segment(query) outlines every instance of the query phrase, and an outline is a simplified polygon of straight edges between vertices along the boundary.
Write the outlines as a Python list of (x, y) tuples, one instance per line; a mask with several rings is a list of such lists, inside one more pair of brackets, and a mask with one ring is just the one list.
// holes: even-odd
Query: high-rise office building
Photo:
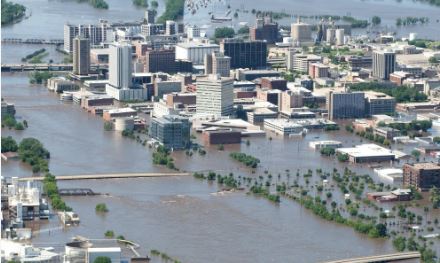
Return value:
[(199, 38), (201, 36), (201, 32), (199, 27), (196, 25), (192, 26), (191, 26), (187, 28), (187, 38), (190, 39)]
[(175, 21), (171, 20), (167, 20), (166, 23), (165, 30), (165, 34), (170, 36), (171, 35), (175, 35), (177, 32), (177, 23)]
[(373, 77), (378, 78), (383, 80), (387, 80), (389, 79), (389, 75), (395, 71), (396, 57), (395, 53), (391, 51), (385, 51), (379, 50), (381, 51), (374, 51), (373, 54), (373, 60), (372, 73)]
[(204, 60), (205, 68), (205, 74), (218, 74), (222, 77), (229, 77), (230, 75), (230, 68), (231, 58), (219, 52), (213, 52), (213, 53), (205, 55), (205, 62)]
[(343, 119), (360, 118), (365, 116), (365, 96), (363, 92), (331, 92), (327, 96), (327, 105), (328, 115), (330, 120), (337, 119)]
[(90, 40), (85, 38), (82, 38), (78, 36), (78, 37), (74, 38), (73, 43), (73, 74), (80, 75), (88, 75), (90, 70)]
[(274, 44), (278, 39), (278, 24), (272, 22), (272, 19), (269, 17), (264, 18), (266, 19), (261, 18), (257, 18), (256, 26), (255, 27), (251, 27), (249, 31), (251, 41), (252, 40), (264, 40), (269, 44)]
[(209, 75), (209, 76), (197, 79), (196, 105), (197, 104), (196, 110), (197, 114), (212, 114), (218, 116), (230, 116), (233, 112), (233, 101), (234, 97), (233, 88), (233, 78), (228, 78), (222, 77), (219, 75)]
[(171, 149), (180, 149), (184, 148), (189, 144), (190, 138), (190, 124), (187, 118), (182, 117), (175, 115), (166, 115), (159, 118), (154, 118), (151, 120), (151, 124), (149, 128), (149, 136), (158, 141), (165, 147)]
[(311, 25), (305, 23), (299, 22), (291, 24), (291, 33), (292, 41), (294, 44), (299, 46), (310, 43), (314, 43), (313, 42), (311, 31)]
[(110, 46), (109, 57), (109, 84), (114, 87), (118, 89), (129, 89), (132, 85), (132, 49), (131, 45), (124, 43), (119, 43)]
[(175, 59), (175, 49), (160, 49), (158, 50), (147, 50), (145, 53), (145, 64), (144, 71), (147, 72), (153, 72), (153, 73), (157, 72), (174, 73), (176, 72)]
[(154, 24), (155, 22), (156, 11), (150, 9), (145, 11), (144, 22), (146, 22), (148, 24)]
[(292, 70), (302, 72), (308, 73), (310, 65), (313, 63), (319, 63), (322, 61), (322, 57), (316, 55), (310, 54), (305, 54), (295, 53), (295, 49), (292, 49), (288, 51), (286, 64), (288, 70)]
[(259, 40), (255, 41), (247, 41), (240, 39), (223, 39), (220, 45), (220, 51), (226, 56), (231, 57), (231, 68), (235, 69), (238, 68), (249, 68), (253, 69), (264, 68), (267, 66), (267, 42)]
[(64, 50), (69, 53), (73, 52), (73, 39), (78, 36), (89, 39), (90, 41), (90, 45), (99, 45), (103, 43), (112, 41), (111, 36), (112, 38), (112, 29), (107, 22), (102, 22), (98, 25), (80, 25), (64, 24)]

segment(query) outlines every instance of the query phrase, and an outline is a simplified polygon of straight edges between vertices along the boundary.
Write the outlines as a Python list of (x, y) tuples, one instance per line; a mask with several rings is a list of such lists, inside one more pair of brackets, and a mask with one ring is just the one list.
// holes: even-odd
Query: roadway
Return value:
[[(93, 174), (71, 175), (63, 175), (55, 176), (56, 180), (87, 180), (108, 179), (134, 178), (141, 178), (162, 177), (185, 176), (191, 175), (191, 173), (179, 172), (175, 172), (173, 173), (126, 173), (104, 174)], [(25, 177), (19, 178), (19, 181), (42, 181), (44, 178), (44, 176), (34, 176), (32, 177)]]
[(422, 255), (418, 252), (401, 252), (403, 253), (398, 253), (382, 255), (379, 255), (363, 257), (347, 259), (332, 261), (324, 262), (327, 263), (364, 263), (385, 262), (390, 262), (404, 260), (415, 259), (419, 259)]

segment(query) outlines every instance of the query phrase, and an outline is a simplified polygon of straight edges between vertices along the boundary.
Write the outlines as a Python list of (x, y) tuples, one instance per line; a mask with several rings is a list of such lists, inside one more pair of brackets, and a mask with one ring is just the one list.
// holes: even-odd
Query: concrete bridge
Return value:
[[(180, 172), (176, 172), (174, 173), (127, 173), (105, 174), (94, 174), (72, 175), (63, 175), (55, 176), (56, 180), (87, 180), (106, 179), (110, 179), (133, 178), (157, 177), (189, 176), (192, 173)], [(44, 178), (44, 176), (35, 176), (33, 177), (27, 177), (19, 178), (19, 181), (42, 181)]]
[(64, 196), (88, 196), (99, 195), (99, 193), (96, 193), (92, 190), (88, 188), (61, 188), (63, 189), (58, 189), (58, 194)]
[[(27, 71), (72, 71), (73, 69), (73, 64), (69, 63), (39, 63), (35, 64), (27, 63), (23, 63), (21, 64), (2, 64), (1, 67), (1, 72), (13, 72), (20, 71), (18, 72)], [(91, 67), (92, 70), (102, 69), (106, 69), (108, 68), (108, 64), (92, 64)]]
[(43, 39), (33, 38), (29, 39), (15, 38), (4, 38), (0, 41), (3, 43), (16, 44), (37, 44), (56, 45), (60, 45), (64, 43), (64, 39)]
[(419, 252), (400, 252), (402, 253), (398, 253), (382, 255), (371, 256), (355, 258), (340, 260), (324, 262), (327, 263), (365, 263), (386, 262), (391, 262), (405, 260), (416, 259), (420, 259), (421, 255)]

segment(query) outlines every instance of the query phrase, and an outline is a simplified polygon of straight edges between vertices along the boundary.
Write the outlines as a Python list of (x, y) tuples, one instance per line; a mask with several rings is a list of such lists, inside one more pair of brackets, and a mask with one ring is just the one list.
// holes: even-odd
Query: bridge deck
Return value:
[[(187, 176), (191, 173), (175, 172), (177, 173), (129, 173), (107, 174), (98, 174), (76, 175), (64, 175), (56, 176), (56, 180), (80, 180), (101, 179), (109, 179), (126, 178), (130, 178), (153, 177), (162, 177), (183, 176)], [(36, 176), (34, 177), (27, 177), (19, 178), (19, 181), (42, 181), (44, 178), (44, 176)]]
[(402, 260), (415, 259), (422, 257), (421, 256), (419, 252), (403, 252), (401, 253), (397, 253), (384, 255), (380, 255), (363, 257), (347, 259), (333, 261), (329, 261), (325, 263), (364, 263), (385, 262), (398, 261)]

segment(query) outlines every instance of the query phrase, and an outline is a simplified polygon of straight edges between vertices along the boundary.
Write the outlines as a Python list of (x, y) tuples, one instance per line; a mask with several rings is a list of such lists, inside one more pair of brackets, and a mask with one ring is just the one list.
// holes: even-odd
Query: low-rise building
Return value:
[(417, 189), (422, 191), (426, 191), (434, 187), (440, 188), (440, 165), (433, 163), (420, 163), (410, 164), (408, 163), (403, 165), (403, 183), (405, 187), (413, 187)]
[(63, 92), (64, 91), (69, 91), (78, 90), (79, 88), (79, 86), (73, 81), (67, 79), (63, 77), (54, 77), (47, 80), (47, 88), (52, 91), (59, 93)]
[(309, 147), (316, 150), (319, 150), (323, 148), (332, 148), (334, 149), (342, 147), (342, 143), (340, 141), (328, 140), (326, 141), (313, 141), (309, 142)]
[(304, 127), (301, 125), (290, 121), (286, 119), (267, 119), (265, 120), (264, 121), (264, 129), (271, 131), (277, 134), (285, 136), (296, 135), (300, 135), (304, 132)]
[(369, 116), (373, 115), (377, 115), (386, 114), (393, 115), (395, 112), (396, 102), (395, 98), (380, 92), (379, 92), (368, 91), (364, 93), (365, 95), (365, 114)]
[(107, 121), (109, 121), (113, 119), (114, 118), (126, 117), (130, 117), (137, 116), (137, 111), (131, 108), (127, 107), (128, 108), (121, 108), (106, 110), (103, 111), (103, 119)]
[(8, 115), (13, 116), (14, 116), (16, 112), (14, 104), (10, 103), (7, 102), (2, 99), (1, 104), (1, 116), (2, 118)]
[(350, 162), (354, 163), (358, 163), (377, 162), (392, 161), (396, 159), (396, 153), (390, 150), (375, 144), (361, 144), (363, 145), (358, 145), (354, 147), (346, 148), (340, 148), (335, 151), (340, 154), (344, 154), (348, 155)]
[(390, 183), (393, 185), (398, 186), (402, 186), (403, 182), (403, 170), (398, 168), (377, 168), (379, 169), (374, 169), (374, 171), (384, 183)]
[(255, 124), (263, 123), (265, 119), (272, 119), (277, 118), (278, 114), (278, 113), (269, 109), (265, 108), (258, 108), (252, 111), (248, 112), (247, 113), (247, 118), (250, 123)]
[(394, 137), (397, 137), (401, 135), (400, 131), (396, 129), (389, 127), (377, 127), (373, 129), (373, 134), (379, 136), (383, 137), (389, 140), (393, 140)]
[(207, 129), (203, 131), (202, 135), (203, 141), (207, 144), (211, 145), (220, 144), (234, 144), (241, 143), (241, 132), (237, 130), (225, 128), (216, 129), (218, 128), (214, 128), (212, 129)]
[(190, 124), (188, 119), (186, 118), (175, 115), (168, 115), (158, 118), (153, 118), (149, 129), (149, 133), (150, 137), (157, 141), (165, 147), (173, 149), (182, 149), (186, 147), (189, 143), (190, 139)]

